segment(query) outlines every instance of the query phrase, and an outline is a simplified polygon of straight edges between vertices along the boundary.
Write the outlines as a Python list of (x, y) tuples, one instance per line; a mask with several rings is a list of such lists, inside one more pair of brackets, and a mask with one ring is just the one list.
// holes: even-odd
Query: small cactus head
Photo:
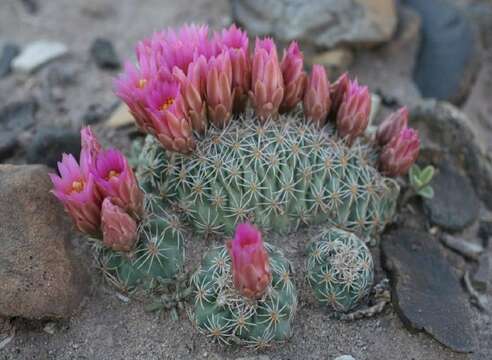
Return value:
[(244, 296), (251, 299), (256, 299), (261, 297), (266, 291), (271, 282), (272, 277), (270, 269), (268, 256), (263, 243), (260, 231), (250, 224), (245, 223), (237, 226), (234, 238), (229, 242), (228, 247), (232, 260), (232, 270), (234, 286)]

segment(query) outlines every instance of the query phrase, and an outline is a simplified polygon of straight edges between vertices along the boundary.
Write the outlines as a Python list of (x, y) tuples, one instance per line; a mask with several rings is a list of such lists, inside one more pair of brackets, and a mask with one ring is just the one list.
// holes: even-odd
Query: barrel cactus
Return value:
[[(279, 249), (267, 243), (261, 243), (261, 236), (257, 230), (246, 224), (240, 224), (233, 242), (247, 242), (242, 248), (238, 248), (239, 254), (235, 254), (235, 244), (215, 247), (204, 256), (201, 266), (192, 276), (193, 300), (193, 308), (189, 315), (199, 331), (220, 342), (245, 344), (257, 348), (266, 347), (272, 343), (285, 341), (291, 336), (292, 324), (297, 305), (296, 291), (292, 278), (292, 266)], [(249, 250), (256, 241), (260, 251), (265, 251), (266, 257), (257, 256)], [(265, 284), (257, 280), (264, 272)], [(249, 254), (252, 260), (244, 266), (245, 259)], [(252, 271), (254, 276), (244, 279)]]
[(346, 312), (356, 307), (363, 298), (368, 295), (373, 284), (374, 274), (374, 268), (372, 256), (369, 250), (362, 240), (352, 233), (336, 228), (325, 228), (319, 235), (308, 244), (307, 251), (308, 256), (307, 265), (307, 279), (316, 297), (319, 301), (332, 307), (335, 311)]

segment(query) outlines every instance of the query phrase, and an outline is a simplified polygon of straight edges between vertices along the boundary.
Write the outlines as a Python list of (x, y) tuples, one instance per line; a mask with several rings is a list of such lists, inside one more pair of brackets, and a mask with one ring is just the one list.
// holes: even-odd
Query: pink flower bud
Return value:
[(229, 53), (232, 67), (232, 86), (234, 93), (234, 102), (233, 109), (236, 114), (244, 111), (247, 103), (247, 95), (250, 88), (251, 78), (251, 61), (249, 53), (248, 44), (249, 40), (246, 32), (242, 31), (233, 24), (229, 29), (224, 29), (221, 33), (216, 35), (216, 42), (221, 50)]
[(404, 107), (389, 115), (379, 126), (377, 130), (376, 136), (376, 140), (379, 145), (383, 146), (390, 142), (392, 138), (399, 135), (401, 131), (407, 127), (408, 119), (408, 111), (406, 107)]
[(384, 146), (379, 159), (381, 172), (382, 171), (385, 175), (394, 177), (397, 176), (404, 175), (416, 161), (419, 153), (420, 141), (418, 132), (410, 128), (405, 128), (396, 136), (392, 138), (390, 142)]
[(76, 159), (70, 154), (63, 154), (61, 162), (58, 162), (58, 169), (60, 176), (53, 173), (49, 175), (54, 186), (52, 193), (63, 203), (66, 210), (70, 215), (79, 231), (92, 235), (97, 235), (99, 232), (101, 196), (96, 188), (93, 175), (78, 165)]
[(348, 89), (345, 93), (337, 115), (336, 123), (339, 136), (346, 139), (350, 146), (357, 137), (363, 134), (368, 124), (371, 107), (371, 99), (367, 86), (359, 86), (356, 80), (354, 81), (349, 81)]
[(115, 251), (121, 251), (128, 252), (133, 248), (137, 238), (137, 224), (134, 219), (130, 216), (118, 206), (114, 205), (107, 197), (102, 203), (101, 220), (101, 225), (103, 236), (103, 244)]
[(249, 224), (239, 224), (236, 229), (235, 236), (228, 244), (229, 251), (232, 259), (232, 271), (234, 284), (236, 288), (243, 296), (253, 299), (260, 298), (266, 291), (271, 282), (272, 277), (269, 265), (268, 255), (264, 247), (261, 234), (255, 227)]
[(143, 193), (140, 189), (134, 174), (127, 160), (121, 152), (113, 149), (109, 149), (100, 152), (96, 160), (96, 167), (94, 170), (94, 176), (99, 189), (103, 197), (109, 197), (113, 203), (137, 216), (141, 215), (143, 210)]
[(344, 97), (348, 89), (350, 80), (347, 73), (343, 73), (330, 87), (330, 95), (332, 102), (330, 113), (330, 118), (336, 119), (338, 112)]
[(303, 98), (306, 85), (306, 74), (303, 69), (303, 62), (304, 58), (303, 54), (299, 49), (298, 42), (292, 41), (287, 50), (284, 50), (283, 58), (280, 65), (284, 82), (284, 89), (285, 91), (283, 100), (280, 108), (281, 112), (286, 112), (293, 109)]
[(101, 149), (101, 146), (94, 134), (89, 126), (88, 126), (81, 129), (81, 145), (80, 162), (82, 168), (86, 168), (86, 172), (90, 172), (95, 165), (95, 160), (97, 156)]
[(331, 103), (329, 91), (329, 84), (324, 66), (318, 65), (314, 65), (311, 74), (309, 78), (304, 97), (304, 113), (307, 120), (315, 122), (319, 126), (323, 126), (326, 122), (328, 113), (330, 109)]
[(284, 84), (277, 53), (276, 46), (272, 39), (268, 38), (261, 40), (257, 38), (252, 63), (252, 86), (249, 95), (253, 106), (259, 119), (264, 122), (270, 117), (277, 117), (279, 108), (284, 96)]
[(227, 51), (215, 57), (213, 57), (209, 60), (208, 65), (206, 88), (208, 111), (210, 121), (214, 123), (218, 127), (224, 127), (230, 119), (232, 114), (233, 101), (232, 78), (232, 67), (229, 54)]

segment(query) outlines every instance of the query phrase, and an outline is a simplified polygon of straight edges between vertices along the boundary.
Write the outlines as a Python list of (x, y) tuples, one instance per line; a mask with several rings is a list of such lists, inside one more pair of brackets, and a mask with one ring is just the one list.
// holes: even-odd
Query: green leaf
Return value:
[(409, 175), (410, 179), (415, 178), (420, 178), (420, 172), (421, 172), (420, 168), (417, 164), (413, 164), (415, 165), (412, 165), (409, 171)]
[(434, 175), (435, 171), (434, 167), (431, 164), (421, 171), (419, 178), (423, 185), (425, 185), (429, 184), (432, 179)]
[(414, 188), (415, 189), (419, 189), (425, 185), (421, 182), (421, 181), (419, 177), (415, 177), (415, 178), (412, 179), (414, 180), (411, 180), (412, 185)]
[(418, 191), (417, 194), (424, 198), (431, 199), (434, 197), (434, 191), (432, 187), (428, 185)]

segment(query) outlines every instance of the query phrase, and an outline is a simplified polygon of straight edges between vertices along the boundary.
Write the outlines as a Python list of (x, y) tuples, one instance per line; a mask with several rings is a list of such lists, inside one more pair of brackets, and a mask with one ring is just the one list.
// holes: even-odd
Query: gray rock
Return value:
[(460, 237), (456, 237), (446, 233), (444, 233), (440, 238), (441, 242), (450, 249), (454, 250), (465, 257), (471, 260), (478, 260), (480, 256), (484, 250), (483, 246), (477, 243), (475, 243)]
[(492, 277), (490, 258), (490, 254), (483, 254), (478, 260), (478, 267), (476, 271), (473, 275), (472, 281), (473, 285), (477, 290), (482, 291), (486, 291), (488, 287)]
[(492, 163), (490, 157), (482, 149), (476, 140), (471, 120), (461, 111), (449, 103), (432, 100), (427, 100), (420, 103), (410, 109), (410, 126), (418, 129), (420, 134), (422, 154), (419, 158), (425, 162), (431, 162), (435, 164), (450, 162), (464, 171), (468, 176), (476, 193), (488, 208), (492, 210)]
[(12, 61), (12, 68), (16, 71), (24, 73), (30, 73), (47, 63), (66, 54), (68, 51), (67, 47), (61, 43), (52, 41), (40, 40), (28, 44), (16, 58)]
[(449, 166), (441, 166), (431, 182), (435, 194), (433, 198), (424, 200), (423, 205), (431, 223), (449, 231), (457, 231), (461, 230), (475, 222), (478, 217), (480, 204), (470, 181), (467, 177), (461, 175), (455, 170)]
[(49, 191), (53, 188), (45, 166), (28, 166), (0, 165), (0, 217), (2, 221), (0, 228), (0, 240), (2, 244), (0, 248), (0, 316), (13, 317), (22, 317), (32, 319), (57, 318), (66, 318), (75, 313), (79, 308), (87, 289), (87, 275), (75, 257), (73, 248), (70, 241), (71, 233), (71, 225), (60, 204)]
[(120, 66), (120, 61), (118, 57), (111, 41), (107, 39), (101, 38), (97, 38), (92, 44), (90, 50), (91, 54), (95, 61), (98, 66), (103, 69), (118, 69)]
[(474, 351), (476, 344), (475, 330), (471, 322), (471, 317), (468, 300), (463, 291), (459, 281), (443, 254), (438, 242), (425, 232), (407, 229), (397, 229), (383, 237), (382, 245), (383, 265), (390, 274), (391, 280), (393, 305), (400, 318), (406, 326), (412, 329), (425, 331), (441, 343), (454, 351), (468, 353)]
[(378, 44), (389, 40), (393, 34), (397, 24), (396, 7), (394, 0), (352, 0), (348, 1), (328, 0), (315, 0), (311, 1), (299, 0), (231, 0), (233, 18), (244, 27), (253, 35), (264, 35), (269, 34), (284, 42), (297, 40), (306, 45), (311, 45), (317, 48), (330, 48), (340, 44), (346, 44), (358, 46), (363, 46)]
[(423, 96), (452, 102), (456, 104), (462, 104), (466, 99), (480, 67), (480, 51), (478, 37), (471, 23), (467, 17), (451, 0), (405, 0), (404, 2), (418, 11), (422, 19), (422, 42), (414, 74), (414, 78)]
[(9, 43), (5, 45), (4, 44), (0, 57), (0, 78), (2, 78), (9, 74), (11, 71), (11, 64), (14, 58), (19, 54), (20, 50), (20, 48), (15, 44)]
[(79, 132), (68, 129), (58, 128), (42, 128), (35, 136), (32, 142), (28, 146), (26, 150), (28, 163), (35, 164), (45, 164), (52, 168), (55, 168), (58, 161), (60, 161), (63, 153), (79, 154), (81, 145)]

